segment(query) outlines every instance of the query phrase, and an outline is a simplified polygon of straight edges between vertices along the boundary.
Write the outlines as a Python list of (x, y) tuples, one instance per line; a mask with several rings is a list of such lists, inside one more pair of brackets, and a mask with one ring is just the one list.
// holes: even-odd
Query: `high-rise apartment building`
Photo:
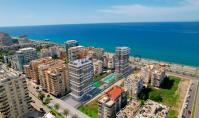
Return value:
[(38, 66), (39, 75), (39, 79), (44, 90), (45, 90), (55, 96), (61, 96), (63, 95), (70, 90), (69, 85), (68, 68), (64, 61), (60, 60), (52, 60)]
[(132, 74), (130, 75), (125, 79), (124, 84), (124, 88), (127, 89), (128, 93), (129, 96), (133, 97), (137, 97), (137, 96), (141, 91), (143, 87), (143, 77), (141, 75), (137, 74), (138, 75)]
[(74, 46), (76, 47), (72, 47), (68, 49), (68, 59), (69, 61), (73, 61), (77, 59), (78, 59), (79, 55), (80, 57), (80, 52), (83, 48), (83, 46)]
[(91, 87), (92, 89), (93, 72), (94, 74), (93, 70), (93, 66), (92, 61), (87, 58), (82, 58), (84, 59), (80, 59), (70, 62), (69, 65), (69, 72), (70, 84), (71, 94), (73, 98), (80, 101), (84, 95), (88, 93), (88, 92), (92, 90)]
[(68, 49), (72, 47), (78, 46), (78, 44), (79, 46), (78, 41), (74, 40), (69, 40), (65, 42), (65, 48), (67, 53), (68, 51)]
[(126, 90), (125, 90), (122, 88), (118, 86), (115, 86), (113, 87), (98, 99), (98, 117), (101, 118), (114, 118), (116, 117), (116, 113), (120, 111), (120, 110), (126, 106), (127, 102), (127, 94)]
[(93, 59), (93, 63), (94, 71), (95, 74), (99, 74), (103, 72), (103, 62), (101, 60)]
[(15, 56), (16, 62), (17, 70), (22, 71), (24, 70), (23, 66), (27, 64), (31, 61), (37, 59), (37, 53), (35, 48), (29, 47), (28, 48), (24, 48), (20, 49), (17, 51), (16, 52)]
[(40, 84), (39, 77), (39, 73), (38, 69), (39, 65), (44, 64), (50, 61), (52, 61), (52, 58), (50, 57), (45, 57), (47, 58), (42, 58), (34, 60), (33, 60), (28, 64), (30, 65), (24, 65), (24, 71), (27, 77), (28, 77), (34, 81), (32, 82), (38, 83), (36, 84)]
[(22, 118), (29, 113), (32, 109), (31, 104), (30, 106), (31, 99), (28, 92), (27, 85), (25, 78), (25, 76), (14, 70), (10, 68), (8, 68), (4, 65), (0, 65), (0, 114), (1, 118)]
[(126, 76), (128, 75), (130, 70), (129, 61), (129, 57), (130, 49), (127, 47), (117, 47), (115, 51), (115, 72), (120, 73), (122, 75)]
[(159, 69), (157, 70), (153, 70), (151, 74), (151, 85), (155, 87), (160, 87), (163, 81), (166, 77), (166, 74), (164, 69)]

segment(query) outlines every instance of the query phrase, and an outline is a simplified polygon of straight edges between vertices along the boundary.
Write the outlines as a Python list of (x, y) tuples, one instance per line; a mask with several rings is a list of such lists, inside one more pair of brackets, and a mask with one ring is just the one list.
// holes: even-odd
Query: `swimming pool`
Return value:
[(109, 83), (116, 80), (117, 78), (117, 74), (115, 73), (113, 73), (109, 75), (102, 80), (103, 82), (108, 83)]

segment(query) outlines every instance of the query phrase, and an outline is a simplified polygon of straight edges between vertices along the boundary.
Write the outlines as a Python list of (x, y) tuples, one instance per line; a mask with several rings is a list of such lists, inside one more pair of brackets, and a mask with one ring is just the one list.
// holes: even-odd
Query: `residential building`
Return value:
[(60, 47), (58, 46), (51, 46), (53, 47), (49, 47), (49, 51), (52, 57), (56, 56), (59, 57), (60, 57)]
[(102, 56), (103, 66), (104, 68), (108, 68), (108, 57), (105, 55)]
[(129, 61), (129, 57), (130, 49), (127, 47), (117, 47), (115, 51), (115, 72), (116, 72), (124, 76), (127, 76), (129, 74), (130, 70)]
[(39, 75), (39, 79), (43, 89), (50, 93), (51, 94), (55, 96), (61, 96), (63, 95), (70, 90), (69, 82), (68, 71), (68, 67), (66, 63), (65, 65), (65, 62), (61, 60), (52, 60), (38, 66)]
[(69, 93), (70, 88), (69, 83), (68, 71), (68, 67), (67, 65), (63, 63), (64, 64), (57, 64), (52, 67), (52, 66), (49, 68), (48, 69), (46, 72), (47, 91), (51, 94), (55, 96), (60, 96), (58, 97), (65, 95), (68, 91)]
[(80, 58), (79, 57), (80, 52), (83, 48), (83, 46), (74, 46), (76, 47), (72, 47), (68, 49), (68, 59), (69, 61), (73, 61)]
[(164, 69), (160, 69), (156, 70), (156, 69), (152, 71), (151, 78), (151, 85), (154, 87), (158, 87), (159, 88), (166, 77), (166, 74)]
[(16, 50), (15, 59), (13, 60), (14, 62), (16, 58), (16, 66), (17, 70), (22, 71), (24, 70), (23, 66), (27, 64), (31, 61), (37, 59), (37, 53), (35, 48), (29, 47), (28, 48), (24, 48), (20, 49), (17, 51)]
[(49, 50), (50, 49), (44, 48), (43, 47), (40, 51), (40, 57), (42, 58), (46, 57), (50, 57), (51, 55), (51, 54)]
[(30, 65), (24, 65), (24, 71), (27, 77), (29, 77), (32, 81), (33, 79), (33, 82), (37, 83), (35, 84), (40, 84), (39, 77), (39, 73), (38, 69), (39, 65), (47, 63), (50, 61), (52, 61), (52, 58), (51, 57), (47, 57), (45, 58), (41, 58), (39, 59), (33, 60), (28, 64)]
[(118, 117), (116, 118), (134, 118), (134, 117), (136, 113), (139, 109), (141, 105), (139, 101), (135, 100), (131, 100), (129, 104), (127, 105), (126, 106), (126, 107), (119, 111), (116, 116)]
[(108, 63), (108, 68), (110, 69), (114, 69), (115, 67), (115, 55), (110, 56), (109, 54)]
[(143, 77), (139, 74), (132, 74), (128, 76), (124, 81), (124, 88), (128, 90), (128, 95), (132, 97), (137, 97), (137, 96), (141, 91), (143, 87)]
[(116, 117), (116, 113), (120, 111), (120, 110), (126, 106), (127, 102), (127, 94), (126, 90), (125, 90), (122, 88), (118, 86), (115, 86), (113, 87), (98, 99), (98, 117), (101, 118), (114, 118)]
[(42, 118), (56, 118), (53, 114), (49, 112), (50, 113), (46, 113)]
[(29, 43), (28, 37), (25, 35), (21, 35), (23, 36), (19, 36), (18, 41), (18, 42), (20, 45)]
[(99, 74), (103, 72), (103, 62), (101, 60), (93, 59), (93, 64), (94, 70), (94, 74)]
[(9, 46), (13, 44), (12, 39), (7, 33), (4, 33), (0, 32), (0, 46)]
[(155, 102), (151, 100), (148, 100), (142, 108), (138, 110), (137, 115), (136, 113), (135, 118), (166, 118), (168, 117), (168, 113), (169, 109), (168, 107), (162, 104)]
[(70, 82), (71, 96), (75, 99), (79, 101), (81, 101), (81, 100), (85, 94), (86, 94), (92, 90), (93, 75), (94, 75), (93, 69), (93, 65), (91, 60), (87, 58), (82, 58), (84, 59), (80, 59), (73, 61), (72, 60), (69, 64), (69, 74)]
[(22, 118), (30, 112), (32, 111), (32, 108), (30, 104), (31, 100), (30, 96), (29, 98), (29, 93), (27, 87), (26, 79), (24, 75), (10, 68), (6, 68), (8, 67), (5, 65), (0, 65), (0, 114), (1, 118)]
[(78, 46), (78, 44), (79, 46), (78, 41), (74, 40), (69, 40), (65, 42), (65, 48), (67, 53), (68, 51), (68, 49), (72, 47)]

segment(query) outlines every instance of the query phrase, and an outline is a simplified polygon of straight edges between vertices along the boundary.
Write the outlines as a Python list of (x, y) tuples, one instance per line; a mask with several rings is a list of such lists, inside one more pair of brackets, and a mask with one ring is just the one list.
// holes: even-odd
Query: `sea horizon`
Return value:
[(199, 66), (199, 22), (195, 21), (193, 22), (148, 22), (114, 23), (101, 23), (79, 24), (66, 24), (50, 25), (28, 26), (0, 27), (0, 32), (4, 32), (9, 34), (15, 37), (21, 35), (28, 35), (30, 39), (39, 40), (49, 39), (52, 42), (60, 44), (64, 44), (65, 41), (73, 39), (79, 41), (80, 45), (87, 46), (91, 46), (95, 47), (104, 48), (106, 52), (110, 52), (114, 53), (115, 47), (120, 46), (127, 46), (131, 48), (131, 56), (136, 56), (145, 58), (155, 60), (172, 63), (180, 64), (197, 67)]

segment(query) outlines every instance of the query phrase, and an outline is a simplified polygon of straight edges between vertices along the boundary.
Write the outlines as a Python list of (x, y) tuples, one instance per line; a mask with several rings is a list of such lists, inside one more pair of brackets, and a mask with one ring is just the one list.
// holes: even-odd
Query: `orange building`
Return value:
[(126, 90), (125, 90), (122, 88), (118, 86), (114, 86), (101, 97), (100, 98), (99, 100), (98, 98), (98, 109), (99, 107), (98, 114), (98, 118), (114, 118), (116, 117), (116, 113), (119, 112), (120, 109), (124, 108), (127, 103), (127, 94)]

